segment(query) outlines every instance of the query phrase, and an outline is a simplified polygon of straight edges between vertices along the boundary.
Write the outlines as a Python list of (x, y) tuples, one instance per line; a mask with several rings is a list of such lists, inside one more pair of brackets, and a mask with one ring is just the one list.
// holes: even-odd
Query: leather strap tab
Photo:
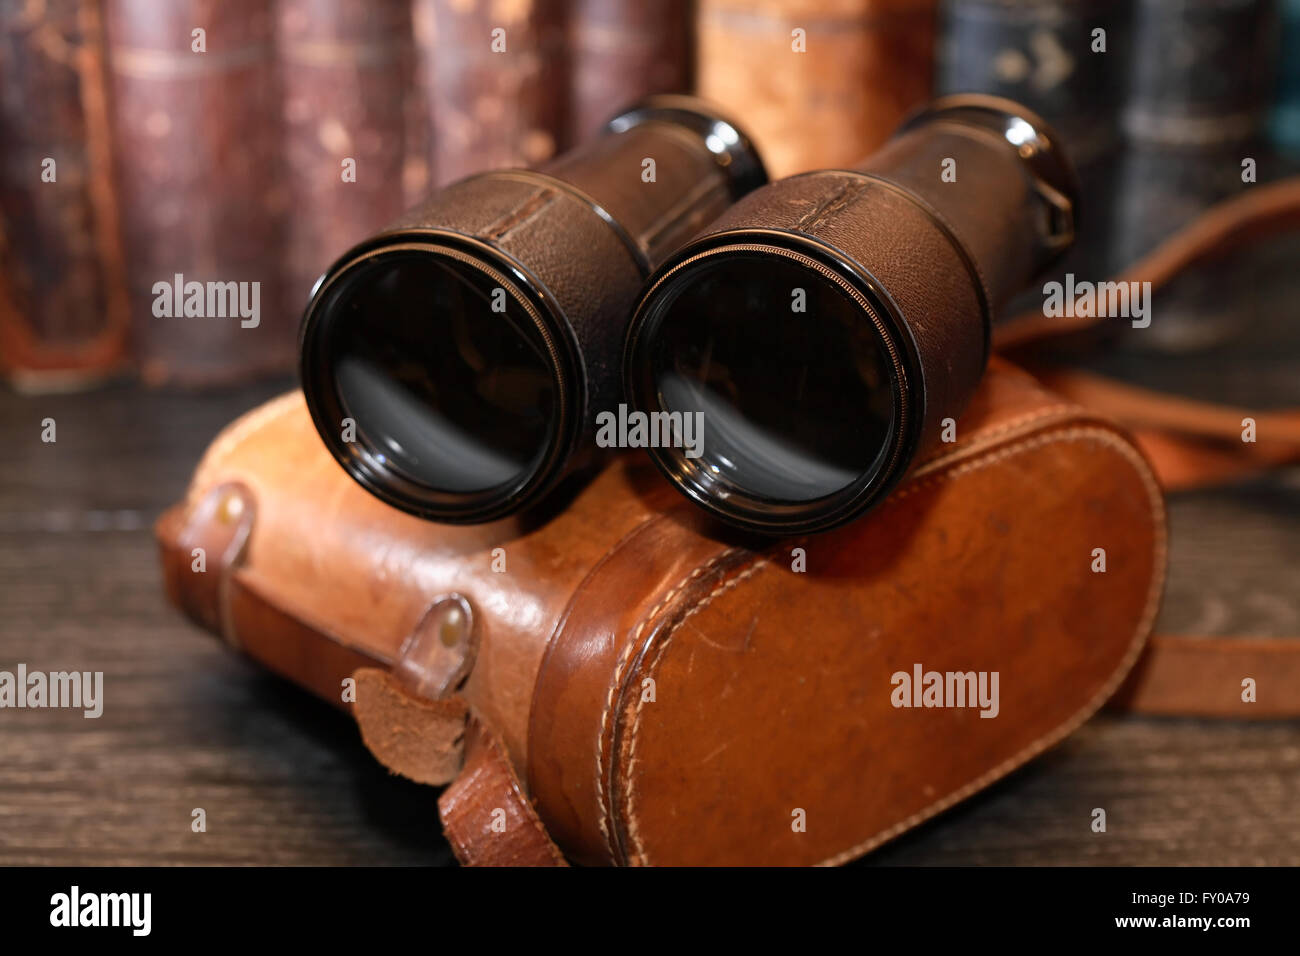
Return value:
[(239, 647), (238, 637), (231, 623), (229, 610), (230, 578), (245, 559), (256, 514), (255, 500), (249, 488), (238, 481), (217, 485), (204, 495), (184, 518), (185, 524), (177, 537), (178, 553), (169, 574), (180, 576), (192, 576), (192, 580), (169, 589), (185, 613), (211, 631), (220, 634), (232, 646)]
[(546, 831), (531, 802), (526, 797), (500, 737), (475, 716), (460, 696), (432, 699), (413, 694), (396, 676), (379, 668), (359, 668), (354, 674), (357, 694), (353, 712), (368, 750), (390, 771), (422, 784), (440, 786), (450, 783), (438, 801), (444, 831), (459, 860), (467, 866), (567, 866), (567, 862)]
[(460, 697), (432, 699), (411, 694), (390, 672), (376, 668), (360, 668), (352, 674), (356, 684), (356, 699), (353, 711), (366, 747), (390, 771), (422, 784), (441, 786), (453, 780), (461, 770), (468, 707)]
[(525, 795), (499, 736), (476, 717), (471, 717), (467, 731), (464, 768), (453, 784), (447, 788), (438, 801), (444, 832), (461, 864), (469, 866), (567, 866), (564, 856), (550, 838), (533, 805)]
[(439, 598), (431, 604), (402, 645), (394, 672), (395, 678), (413, 694), (432, 699), (443, 698), (455, 692), (471, 670), (477, 653), (478, 644), (472, 609), (468, 601), (460, 594), (450, 594)]
[[(1240, 719), (1269, 719), (1300, 716), (1300, 642), (1283, 638), (1207, 638), (1155, 635), (1149, 641), (1146, 651), (1110, 704), (1111, 708), (1158, 715), (1228, 717)], [(1243, 700), (1245, 679), (1254, 680), (1253, 701)]]

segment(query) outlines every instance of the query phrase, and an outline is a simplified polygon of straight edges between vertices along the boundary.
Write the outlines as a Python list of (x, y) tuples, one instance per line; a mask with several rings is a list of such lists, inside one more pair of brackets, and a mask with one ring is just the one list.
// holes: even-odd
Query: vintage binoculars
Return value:
[[(315, 424), (333, 455), (355, 479), (383, 500), (423, 517), (450, 522), (487, 521), (530, 506), (587, 457), (595, 442), (597, 416), (614, 411), (625, 397), (668, 438), (649, 450), (658, 467), (685, 495), (732, 525), (769, 534), (817, 532), (853, 519), (881, 500), (923, 448), (965, 407), (986, 365), (993, 311), (1073, 243), (1078, 183), (1056, 137), (1037, 116), (1010, 101), (970, 94), (944, 98), (913, 117), (883, 148), (855, 169), (805, 173), (768, 186), (759, 155), (736, 125), (689, 97), (654, 97), (612, 121), (604, 136), (537, 171), (490, 172), (452, 184), (390, 229), (347, 252), (319, 281), (302, 324), (302, 383)], [(701, 423), (693, 442), (680, 441), (689, 421)]]
[(387, 230), (355, 246), (325, 272), (313, 292), (300, 332), (300, 378), (314, 422), (329, 451), (356, 480), (384, 501), (422, 517), (456, 524), (488, 521), (532, 505), (583, 459), (595, 430), (594, 416), (621, 399), (620, 357), (629, 316), (648, 272), (741, 196), (767, 181), (764, 169), (748, 138), (727, 119), (690, 97), (657, 96), (612, 119), (603, 136), (537, 170), (494, 171), (470, 177), (442, 189)]

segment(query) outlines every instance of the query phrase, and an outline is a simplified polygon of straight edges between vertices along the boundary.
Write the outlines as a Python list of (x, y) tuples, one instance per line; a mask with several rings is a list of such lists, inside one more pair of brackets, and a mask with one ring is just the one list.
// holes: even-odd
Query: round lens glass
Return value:
[(557, 397), (556, 379), (544, 339), (521, 304), (488, 274), (436, 251), (405, 250), (384, 253), (360, 266), (339, 285), (321, 311), (329, 320), (324, 351), (344, 415), (356, 423), (356, 438), (377, 462), (418, 486), (444, 494), (473, 495), (522, 482), (541, 462), (554, 435)]
[(772, 504), (802, 504), (842, 492), (882, 465), (893, 427), (894, 397), (889, 356), (870, 318), (842, 287), (813, 269), (780, 255), (735, 250), (705, 258), (681, 271), (654, 314), (658, 324), (649, 349), (650, 373), (661, 410), (695, 416), (703, 435), (697, 461), (720, 496), (737, 493)]

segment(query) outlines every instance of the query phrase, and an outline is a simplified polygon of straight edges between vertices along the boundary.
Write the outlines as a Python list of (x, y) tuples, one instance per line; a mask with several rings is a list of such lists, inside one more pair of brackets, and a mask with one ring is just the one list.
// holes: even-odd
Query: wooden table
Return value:
[[(449, 864), (453, 857), (439, 833), (434, 791), (391, 776), (366, 753), (349, 718), (232, 654), (181, 617), (163, 601), (150, 526), (161, 510), (179, 497), (202, 450), (225, 422), (283, 388), (283, 384), (197, 395), (120, 386), (87, 396), (0, 397), (0, 669), (103, 670), (106, 708), (98, 721), (64, 710), (0, 710), (0, 863), (121, 864)], [(1059, 747), (1000, 784), (868, 858), (880, 864), (1300, 864), (1300, 722), (1244, 723), (1102, 715)], [(1173, 566), (1162, 627), (1186, 632), (1300, 635), (1300, 475), (1294, 473), (1235, 490), (1188, 496), (1172, 504)], [(1108, 832), (1094, 835), (1089, 826), (1094, 807), (1107, 809)], [(57, 420), (57, 443), (41, 442), (41, 419)], [(206, 810), (207, 832), (192, 832), (192, 810)]]

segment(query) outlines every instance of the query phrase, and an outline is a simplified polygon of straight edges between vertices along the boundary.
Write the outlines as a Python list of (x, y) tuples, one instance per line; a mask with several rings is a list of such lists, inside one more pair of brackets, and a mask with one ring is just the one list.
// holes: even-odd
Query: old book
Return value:
[(26, 390), (76, 388), (96, 382), (120, 369), (125, 359), (127, 314), (115, 203), (112, 187), (99, 5), (85, 0), (49, 0), (40, 4), (0, 4), (0, 200), (0, 372), (16, 387)]
[(297, 316), (306, 305), (314, 282), (337, 256), (399, 215), (405, 207), (402, 180), (406, 157), (406, 95), (412, 84), (411, 4), (402, 0), (279, 0), (277, 7), (277, 51), (283, 97), (285, 183), (293, 214), (288, 218), (285, 279), (286, 311)]
[(522, 3), (468, 3), (463, 0), (414, 0), (416, 46), (425, 98), (431, 113), (433, 183), (444, 184), (486, 169), (535, 165), (546, 160), (566, 146), (569, 78), (567, 39), (569, 0), (534, 0)]
[(1272, 125), (1273, 141), (1293, 159), (1300, 158), (1300, 0), (1282, 0), (1279, 9), (1282, 25), (1281, 33), (1283, 54), (1281, 58), (1279, 79)]
[(570, 39), (572, 63), (571, 140), (576, 141), (594, 136), (617, 113), (648, 94), (690, 91), (692, 85), (693, 7), (691, 0), (663, 0), (652, 5), (636, 0), (573, 0)]
[(1077, 244), (1058, 270), (1099, 278), (1114, 270), (1109, 260), (1110, 224), (1120, 137), (1120, 114), (1131, 51), (1131, 4), (1125, 0), (944, 0), (940, 8), (936, 72), (936, 93), (981, 92), (1011, 98), (1040, 114), (1062, 138), (1081, 180), (1081, 211)]
[(932, 85), (935, 6), (933, 0), (699, 0), (697, 18), (697, 84), (699, 94), (735, 114), (752, 134), (773, 178), (811, 169), (853, 165), (886, 140), (909, 110), (929, 99)]
[(1029, 3), (1012, 0), (947, 0), (941, 5), (936, 93), (983, 92), (1015, 99), (1041, 115), (1062, 135), (1077, 166), (1083, 168), (1115, 150), (1119, 140), (1119, 110), (1124, 93), (1130, 45), (1129, 16), (1132, 6), (1125, 0), (1038, 0)]
[(286, 197), (279, 170), (279, 98), (275, 81), (272, 7), (260, 0), (115, 0), (105, 5), (115, 134), (133, 323), (142, 373), (147, 381), (207, 385), (292, 367), (296, 318), (282, 307), (280, 264)]
[[(1122, 114), (1125, 147), (1118, 175), (1112, 246), (1118, 266), (1129, 265), (1215, 202), (1239, 194), (1270, 177), (1271, 169), (1263, 151), (1263, 128), (1271, 102), (1279, 53), (1276, 5), (1266, 0), (1185, 0), (1140, 0), (1136, 7), (1132, 46), (1132, 69), (1128, 95)], [(1255, 288), (1261, 277), (1253, 259), (1242, 259), (1227, 269), (1185, 276), (1166, 294), (1151, 327), (1125, 339), (1132, 347), (1180, 351), (1212, 347), (1231, 337), (1249, 315), (1244, 309), (1223, 308), (1225, 287), (1244, 292)]]

